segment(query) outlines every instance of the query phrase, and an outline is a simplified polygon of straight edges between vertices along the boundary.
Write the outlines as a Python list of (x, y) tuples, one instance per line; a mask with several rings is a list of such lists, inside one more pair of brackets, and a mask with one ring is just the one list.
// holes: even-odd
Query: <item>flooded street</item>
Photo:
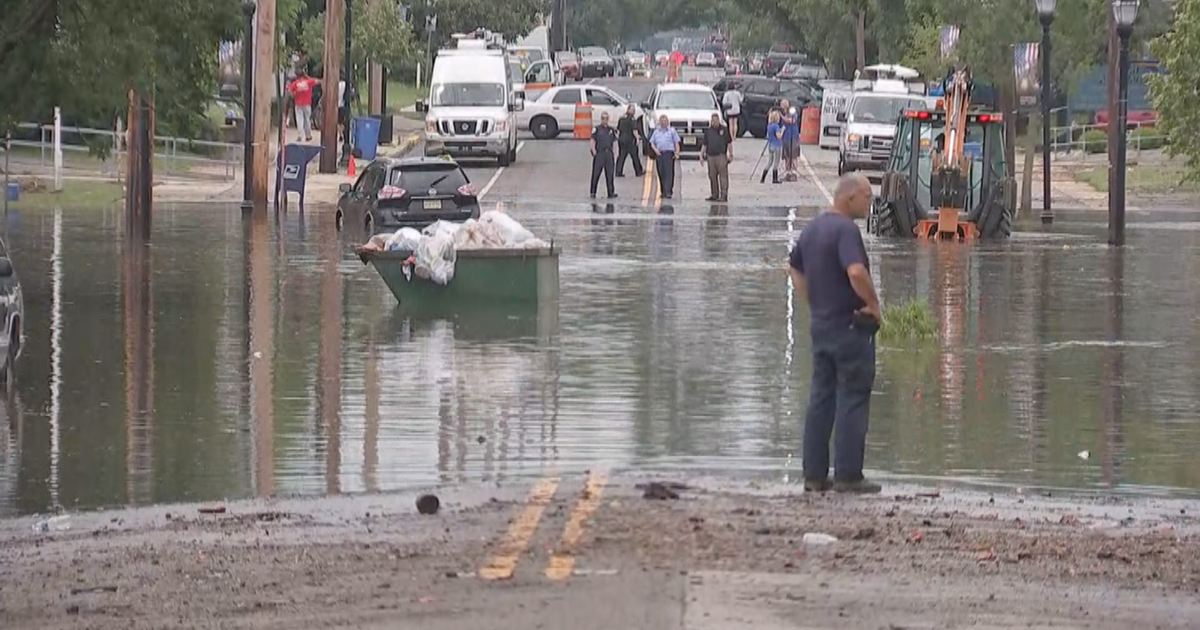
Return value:
[[(807, 314), (783, 271), (789, 242), (816, 209), (688, 204), (651, 209), (529, 202), (510, 204), (509, 211), (537, 235), (562, 246), (560, 304), (527, 312), (409, 313), (398, 307), (380, 278), (351, 252), (359, 238), (336, 234), (330, 214), (244, 222), (240, 210), (223, 206), (157, 206), (150, 246), (126, 242), (119, 210), (10, 213), (6, 238), (24, 292), (27, 335), (15, 385), (0, 421), (0, 516), (101, 507), (275, 495), (309, 495), (389, 491), (446, 482), (497, 481), (593, 468), (738, 472), (775, 481), (798, 478), (801, 426), (809, 379)], [(1104, 245), (1104, 215), (1061, 215), (1051, 233), (1018, 232), (1008, 244), (971, 245), (868, 241), (884, 302), (927, 297), (943, 327), (940, 341), (917, 348), (882, 347), (866, 461), (870, 469), (895, 476), (938, 477), (1007, 485), (1143, 491), (1200, 490), (1200, 329), (1199, 322), (1200, 225), (1172, 217), (1130, 215), (1129, 246), (1120, 252)]]

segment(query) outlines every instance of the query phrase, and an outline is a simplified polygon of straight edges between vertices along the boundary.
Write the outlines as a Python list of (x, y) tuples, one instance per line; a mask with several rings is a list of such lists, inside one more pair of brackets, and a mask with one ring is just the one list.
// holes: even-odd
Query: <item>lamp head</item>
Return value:
[(1139, 4), (1139, 0), (1112, 0), (1112, 8), (1115, 21), (1118, 28), (1128, 31), (1132, 28), (1136, 20)]
[(256, 3), (252, 0), (244, 0), (242, 3), (242, 8), (244, 13), (248, 16), (252, 16), (256, 11)]
[(1057, 0), (1035, 0), (1036, 9), (1040, 17), (1044, 19), (1053, 17), (1055, 13), (1057, 2)]

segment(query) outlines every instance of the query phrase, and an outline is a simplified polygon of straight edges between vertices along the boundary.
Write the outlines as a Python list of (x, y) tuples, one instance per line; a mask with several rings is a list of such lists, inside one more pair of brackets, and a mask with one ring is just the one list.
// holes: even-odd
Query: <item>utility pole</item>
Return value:
[[(369, 90), (368, 95), (368, 114), (377, 116), (383, 114), (383, 94), (385, 87), (382, 64), (372, 59), (368, 61)], [(368, 0), (368, 4), (373, 8), (378, 5), (379, 0)]]
[(243, 128), (244, 135), (243, 194), (242, 211), (251, 212), (254, 206), (254, 192), (253, 188), (254, 170), (254, 134), (253, 129), (254, 113), (254, 17), (257, 7), (253, 0), (244, 0), (243, 7), (246, 22), (241, 50), (243, 66)]
[(337, 173), (338, 157), (338, 113), (339, 103), (338, 84), (340, 80), (342, 52), (342, 42), (339, 36), (342, 30), (344, 0), (326, 0), (324, 51), (321, 106), (322, 111), (321, 130), (321, 140), (322, 150), (318, 172), (329, 174)]
[(343, 151), (339, 163), (348, 167), (351, 159), (351, 120), (352, 82), (354, 75), (352, 47), (352, 0), (345, 0), (344, 33), (345, 42), (344, 55), (344, 82), (345, 86), (342, 103), (345, 113), (343, 121)]
[(254, 149), (253, 200), (256, 208), (266, 209), (270, 193), (269, 178), (271, 160), (271, 134), (272, 128), (271, 109), (275, 94), (277, 77), (275, 61), (276, 29), (276, 0), (257, 0), (257, 35), (255, 43), (255, 83), (253, 132), (255, 145)]

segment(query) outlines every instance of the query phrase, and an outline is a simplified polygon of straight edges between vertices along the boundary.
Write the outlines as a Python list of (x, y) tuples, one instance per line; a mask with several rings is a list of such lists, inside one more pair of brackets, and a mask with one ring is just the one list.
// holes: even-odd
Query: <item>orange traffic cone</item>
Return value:
[(348, 177), (352, 178), (356, 178), (356, 168), (355, 159), (353, 155), (351, 155), (347, 171)]

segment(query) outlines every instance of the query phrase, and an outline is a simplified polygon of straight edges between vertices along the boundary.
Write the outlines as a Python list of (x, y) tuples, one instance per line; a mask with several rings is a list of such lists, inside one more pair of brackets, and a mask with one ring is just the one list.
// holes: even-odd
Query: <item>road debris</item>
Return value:
[(416, 502), (416, 507), (419, 514), (426, 515), (436, 515), (440, 509), (440, 500), (436, 495), (430, 494), (420, 495)]

